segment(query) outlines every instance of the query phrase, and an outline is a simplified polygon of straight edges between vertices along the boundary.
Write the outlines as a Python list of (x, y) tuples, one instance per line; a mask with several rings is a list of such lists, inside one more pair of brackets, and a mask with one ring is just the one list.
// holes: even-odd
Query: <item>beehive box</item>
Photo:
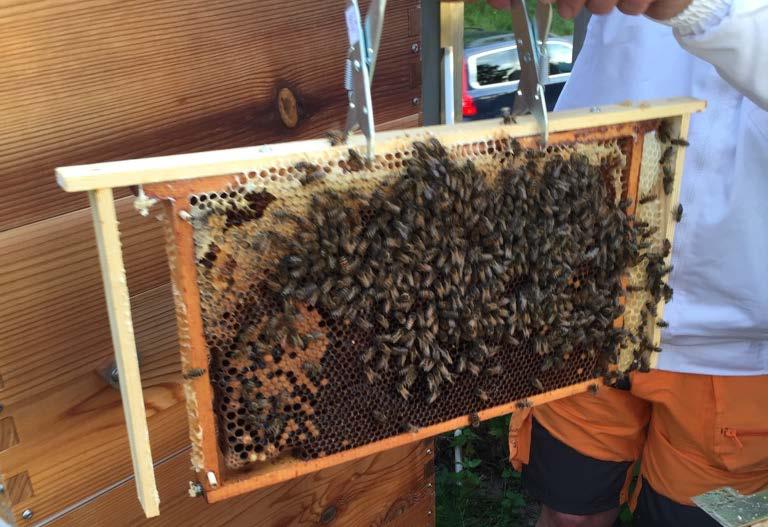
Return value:
[(211, 502), (464, 425), (586, 389), (629, 367), (651, 368), (659, 337), (657, 320), (663, 313), (665, 289), (683, 149), (669, 143), (686, 134), (689, 114), (703, 107), (695, 100), (671, 100), (646, 105), (606, 107), (600, 112), (568, 112), (552, 115), (550, 144), (541, 148), (531, 119), (510, 125), (490, 121), (381, 134), (373, 161), (362, 158), (359, 137), (339, 147), (315, 141), (228, 152), (101, 166), (89, 175), (80, 170), (81, 184), (105, 174), (132, 173), (150, 198), (162, 200), (177, 311), (194, 465)]

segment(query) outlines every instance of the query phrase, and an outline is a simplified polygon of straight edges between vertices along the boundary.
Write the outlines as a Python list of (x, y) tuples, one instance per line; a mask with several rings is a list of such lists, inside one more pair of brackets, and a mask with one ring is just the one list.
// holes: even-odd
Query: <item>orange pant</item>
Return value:
[[(768, 376), (728, 377), (674, 373), (654, 370), (648, 373), (632, 373), (630, 391), (601, 387), (597, 394), (584, 393), (513, 415), (510, 430), (510, 459), (517, 470), (529, 460), (531, 419), (532, 415), (556, 438), (582, 454), (605, 461), (631, 461), (642, 457), (641, 474), (656, 491), (681, 504), (692, 504), (690, 498), (707, 491), (728, 485), (745, 494), (751, 494), (768, 486)], [(626, 485), (620, 497), (622, 503), (628, 499)]]

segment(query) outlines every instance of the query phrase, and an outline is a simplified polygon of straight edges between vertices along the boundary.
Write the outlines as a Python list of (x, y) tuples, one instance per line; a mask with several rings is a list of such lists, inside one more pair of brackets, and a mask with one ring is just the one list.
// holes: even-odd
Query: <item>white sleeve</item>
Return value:
[(685, 10), (671, 19), (661, 22), (673, 27), (675, 36), (683, 48), (692, 54), (712, 64), (721, 76), (735, 88), (762, 108), (768, 110), (768, 0), (694, 0)]

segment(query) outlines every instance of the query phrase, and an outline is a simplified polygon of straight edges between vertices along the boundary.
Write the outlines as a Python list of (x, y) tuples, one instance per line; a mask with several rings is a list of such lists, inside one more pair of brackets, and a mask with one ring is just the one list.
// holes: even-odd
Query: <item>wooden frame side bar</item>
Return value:
[[(686, 148), (677, 148), (674, 169), (674, 184), (671, 195), (667, 199), (667, 209), (665, 212), (666, 224), (664, 227), (665, 232), (664, 237), (674, 244), (674, 238), (676, 223), (672, 218), (670, 203), (675, 206), (679, 203), (685, 159), (685, 154)], [(690, 125), (691, 114), (687, 113), (679, 116), (679, 129), (677, 135), (683, 139), (687, 139)], [(654, 346), (659, 346), (661, 339), (661, 328), (655, 325), (652, 330), (652, 336), (651, 340)], [(660, 352), (652, 352), (649, 359), (649, 364), (650, 368), (657, 368)], [(658, 318), (663, 318), (665, 305), (665, 301), (662, 299), (657, 306)], [(671, 263), (672, 255), (670, 254), (665, 261), (666, 266)]]
[[(294, 142), (200, 153), (111, 162), (58, 168), (56, 172), (58, 184), (65, 190), (71, 192), (173, 181), (248, 171), (255, 162), (261, 162), (266, 158), (279, 158), (291, 155), (333, 150), (325, 139)], [(670, 117), (697, 112), (705, 109), (705, 101), (683, 97), (636, 104), (616, 105), (551, 113), (549, 117), (549, 132), (578, 130), (622, 123)], [(430, 134), (445, 143), (465, 142), (502, 135), (515, 137), (534, 136), (538, 133), (538, 125), (531, 116), (519, 117), (517, 124), (503, 125), (499, 119), (417, 128), (404, 131), (383, 132), (377, 135), (376, 149), (384, 150)], [(345, 152), (349, 147), (363, 147), (366, 139), (358, 134), (349, 138), (348, 144), (333, 147), (340, 152)]]
[(159, 516), (159, 499), (153, 466), (138, 360), (136, 350), (130, 305), (113, 194), (110, 188), (89, 191), (89, 198), (92, 211), (111, 332), (119, 377), (119, 386), (124, 410), (138, 497), (147, 517)]

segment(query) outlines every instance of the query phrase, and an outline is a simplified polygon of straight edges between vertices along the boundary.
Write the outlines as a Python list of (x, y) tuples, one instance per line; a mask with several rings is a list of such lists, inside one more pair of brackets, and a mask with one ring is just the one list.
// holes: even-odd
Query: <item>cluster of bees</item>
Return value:
[[(373, 190), (331, 188), (321, 167), (305, 163), (295, 167), (309, 196), (303, 211), (280, 209), (280, 199), (263, 202), (276, 230), (262, 230), (252, 244), (268, 253), (267, 274), (250, 288), (260, 307), (239, 306), (240, 338), (229, 347), (223, 371), (211, 375), (225, 391), (227, 438), (241, 460), (254, 461), (275, 457), (285, 448), (306, 459), (365, 441), (325, 431), (323, 389), (343, 398), (345, 388), (336, 387), (335, 372), (343, 371), (345, 379), (356, 376), (376, 394), (381, 388), (402, 404), (371, 404), (368, 419), (384, 435), (417, 429), (411, 408), (444, 407), (442, 395), (461, 384), (462, 395), (470, 385), (472, 410), (498, 404), (502, 396), (492, 385), (518, 381), (515, 363), (525, 364), (525, 394), (552, 388), (549, 379), (573, 360), (594, 370), (583, 372), (584, 378), (609, 373), (621, 347), (633, 342), (644, 354), (656, 349), (645, 336), (647, 325), (655, 323), (655, 303), (647, 303), (641, 327), (633, 333), (614, 323), (624, 312), (622, 298), (630, 289), (647, 290), (656, 302), (673, 294), (664, 280), (670, 269), (664, 262), (670, 251), (668, 240), (660, 250), (649, 243), (655, 228), (625, 213), (631, 202), (621, 197), (613, 179), (622, 159), (610, 156), (597, 165), (572, 149), (528, 150), (512, 139), (496, 152), (496, 169), (479, 169), (470, 161), (460, 160), (435, 140), (416, 143), (400, 174), (380, 179)], [(623, 288), (627, 268), (644, 264), (648, 283)], [(671, 150), (661, 158), (664, 192), (672, 192)], [(353, 151), (341, 165), (348, 171), (366, 170), (367, 163)], [(639, 201), (645, 204), (659, 198), (646, 194)]]
[[(376, 383), (386, 371), (397, 371), (395, 390), (406, 400), (418, 393), (430, 404), (460, 375), (493, 376), (503, 373), (495, 358), (501, 350), (530, 345), (534, 353), (544, 358), (542, 369), (559, 368), (575, 349), (610, 358), (626, 334), (612, 323), (622, 312), (622, 272), (639, 258), (634, 225), (624, 212), (628, 203), (614, 197), (598, 169), (580, 155), (551, 155), (513, 145), (508, 162), (495, 178), (490, 178), (471, 163), (458, 164), (437, 141), (414, 144), (415, 153), (403, 176), (365, 196), (355, 192), (317, 192), (303, 216), (277, 212), (277, 217), (294, 224), (294, 238), (275, 237), (283, 246), (281, 258), (266, 286), (283, 301), (283, 309), (270, 320), (267, 336), (277, 342), (284, 338), (303, 348), (312, 335), (300, 335), (293, 325), (297, 305), (307, 305), (328, 318), (373, 335), (371, 344), (359, 357), (361, 370), (369, 383)], [(530, 383), (541, 388), (541, 382), (534, 376)]]

